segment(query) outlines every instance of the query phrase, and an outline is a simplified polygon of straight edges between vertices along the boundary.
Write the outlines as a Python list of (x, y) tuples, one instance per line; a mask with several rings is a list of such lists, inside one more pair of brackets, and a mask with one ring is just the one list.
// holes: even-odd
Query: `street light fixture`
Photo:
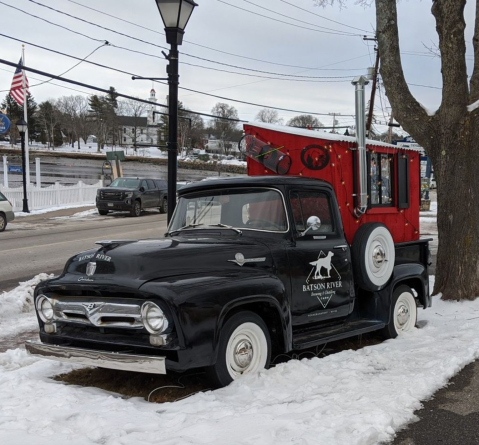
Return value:
[(169, 53), (166, 57), (169, 62), (167, 68), (169, 91), (169, 99), (168, 104), (169, 110), (168, 131), (168, 223), (170, 222), (176, 203), (177, 158), (178, 114), (178, 87), (179, 83), (178, 64), (178, 45), (182, 45), (184, 30), (194, 9), (197, 5), (193, 0), (155, 0), (165, 27), (166, 40), (170, 47)]
[(28, 206), (27, 192), (26, 175), (25, 152), (25, 134), (28, 128), (27, 122), (20, 118), (16, 123), (17, 128), (20, 134), (21, 139), (22, 159), (22, 167), (23, 189), (23, 213), (30, 213)]

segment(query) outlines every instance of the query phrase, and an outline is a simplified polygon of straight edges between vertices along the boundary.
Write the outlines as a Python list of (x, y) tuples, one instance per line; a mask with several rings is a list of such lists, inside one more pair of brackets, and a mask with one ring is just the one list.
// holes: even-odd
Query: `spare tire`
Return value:
[(364, 289), (370, 291), (377, 291), (383, 288), (387, 283), (391, 277), (394, 269), (395, 257), (395, 248), (393, 239), (389, 231), (385, 225), (380, 223), (366, 223), (359, 228), (355, 235), (352, 246), (352, 255), (355, 278), (359, 286)]

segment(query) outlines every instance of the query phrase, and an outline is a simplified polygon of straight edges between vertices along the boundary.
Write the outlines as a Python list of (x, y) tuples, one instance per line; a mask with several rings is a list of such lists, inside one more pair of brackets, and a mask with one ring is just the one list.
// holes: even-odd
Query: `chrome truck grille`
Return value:
[(120, 304), (107, 302), (93, 301), (70, 301), (51, 299), (54, 313), (54, 317), (52, 321), (57, 321), (65, 323), (72, 323), (89, 325), (99, 327), (111, 327), (137, 329), (142, 329), (144, 326), (141, 315), (141, 306), (136, 304)]

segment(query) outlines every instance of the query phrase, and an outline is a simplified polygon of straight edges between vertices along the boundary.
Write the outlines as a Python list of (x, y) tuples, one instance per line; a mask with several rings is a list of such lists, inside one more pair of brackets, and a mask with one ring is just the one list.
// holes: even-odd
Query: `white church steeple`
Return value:
[[(152, 113), (155, 111), (156, 107), (153, 105), (149, 105), (148, 113), (147, 118), (147, 125), (154, 125), (155, 123), (155, 115)], [(157, 103), (156, 92), (153, 88), (152, 88), (150, 92), (150, 95), (148, 99), (150, 103), (151, 102)]]

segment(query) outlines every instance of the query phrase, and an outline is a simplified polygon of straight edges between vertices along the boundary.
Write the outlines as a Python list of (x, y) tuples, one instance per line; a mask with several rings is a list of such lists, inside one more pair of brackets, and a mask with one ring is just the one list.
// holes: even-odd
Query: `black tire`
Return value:
[(2, 232), (6, 229), (7, 225), (7, 223), (6, 216), (2, 213), (0, 213), (0, 232)]
[(168, 209), (168, 203), (167, 198), (164, 198), (161, 205), (159, 209), (161, 211), (159, 212), (163, 214), (167, 213)]
[(394, 291), (391, 299), (390, 314), (389, 322), (381, 331), (382, 336), (386, 339), (395, 338), (402, 333), (411, 331), (415, 327), (417, 320), (417, 304), (411, 288), (406, 285), (399, 285)]
[(226, 386), (234, 380), (244, 374), (252, 373), (269, 367), (271, 355), (271, 341), (268, 329), (264, 321), (255, 313), (249, 311), (245, 311), (236, 314), (226, 321), (221, 330), (218, 345), (218, 351), (216, 364), (207, 369), (207, 374), (212, 383), (218, 387), (222, 387)]
[(108, 214), (108, 210), (97, 209), (99, 210), (98, 211), (99, 215), (100, 215), (104, 216)]
[(138, 217), (142, 214), (141, 213), (142, 210), (140, 201), (136, 200), (133, 204), (133, 206), (130, 212), (130, 215), (134, 217)]
[(352, 259), (356, 282), (362, 288), (369, 291), (377, 291), (383, 288), (387, 283), (391, 277), (394, 269), (395, 255), (395, 248), (393, 239), (389, 231), (385, 225), (380, 223), (366, 223), (358, 229), (355, 235), (352, 246)]

